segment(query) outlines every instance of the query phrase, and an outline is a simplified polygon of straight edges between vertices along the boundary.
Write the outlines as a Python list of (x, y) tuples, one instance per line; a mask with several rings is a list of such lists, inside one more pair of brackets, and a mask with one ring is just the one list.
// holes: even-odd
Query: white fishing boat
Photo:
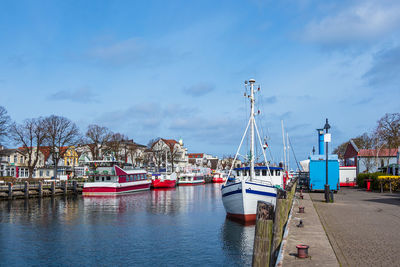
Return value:
[[(223, 204), (228, 216), (246, 222), (255, 221), (256, 217), (257, 202), (261, 200), (275, 205), (278, 187), (283, 187), (283, 173), (282, 168), (274, 167), (269, 166), (255, 119), (254, 102), (255, 104), (254, 87), (255, 80), (249, 80), (250, 90), (248, 97), (250, 101), (250, 118), (233, 161), (232, 166), (227, 177), (236, 177), (233, 181), (227, 180), (221, 188), (222, 198)], [(234, 164), (239, 155), (243, 142), (247, 134), (250, 127), (250, 152), (248, 158), (249, 162), (249, 166), (242, 168), (233, 169)], [(263, 166), (255, 167), (255, 137), (256, 133), (263, 155), (264, 161)], [(245, 81), (246, 87), (248, 83)]]

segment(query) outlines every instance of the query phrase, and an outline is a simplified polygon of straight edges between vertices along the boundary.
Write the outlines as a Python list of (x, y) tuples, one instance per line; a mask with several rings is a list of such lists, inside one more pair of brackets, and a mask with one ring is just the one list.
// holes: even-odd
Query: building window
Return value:
[(42, 177), (43, 177), (43, 171), (41, 169), (39, 172), (39, 176)]
[(50, 176), (50, 173), (48, 169), (46, 172), (46, 176)]
[(17, 163), (17, 155), (14, 155), (14, 163)]

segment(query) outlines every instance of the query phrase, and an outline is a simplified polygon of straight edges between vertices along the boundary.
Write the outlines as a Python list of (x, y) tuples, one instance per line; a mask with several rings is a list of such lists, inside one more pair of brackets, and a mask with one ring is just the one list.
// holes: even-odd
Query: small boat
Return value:
[(227, 179), (227, 174), (219, 172), (215, 172), (217, 173), (214, 173), (212, 180), (213, 183), (224, 183)]
[(173, 174), (153, 174), (152, 177), (151, 187), (155, 189), (158, 188), (172, 188), (176, 186), (177, 177), (176, 173), (171, 173)]
[(204, 176), (203, 174), (199, 173), (183, 173), (179, 178), (177, 182), (179, 186), (183, 186), (198, 185), (203, 184), (205, 183)]
[(94, 196), (115, 195), (126, 194), (144, 190), (150, 190), (151, 181), (147, 177), (147, 172), (144, 170), (125, 170), (119, 167), (116, 162), (109, 161), (111, 162), (95, 162), (100, 166), (93, 171), (88, 173), (89, 177), (93, 177), (93, 182), (88, 182), (84, 183), (83, 190), (82, 192), (83, 196)]
[[(254, 87), (255, 80), (249, 80), (250, 86), (250, 92), (244, 94), (250, 101), (250, 117), (245, 131), (229, 172), (227, 177), (231, 178), (234, 171), (237, 173), (234, 180), (225, 182), (221, 189), (222, 200), (227, 216), (241, 221), (245, 223), (256, 221), (257, 201), (265, 201), (275, 206), (278, 187), (283, 187), (283, 173), (282, 168), (270, 167), (266, 158), (266, 154), (264, 148), (261, 143), (261, 138), (258, 131), (255, 119), (254, 102), (255, 102)], [(249, 161), (249, 166), (242, 168), (238, 168), (234, 169), (235, 162), (239, 155), (241, 147), (249, 129), (250, 129), (250, 152), (245, 159)], [(259, 143), (260, 143), (264, 161), (261, 166), (255, 167), (255, 135), (257, 134)], [(248, 82), (246, 80), (246, 91)]]

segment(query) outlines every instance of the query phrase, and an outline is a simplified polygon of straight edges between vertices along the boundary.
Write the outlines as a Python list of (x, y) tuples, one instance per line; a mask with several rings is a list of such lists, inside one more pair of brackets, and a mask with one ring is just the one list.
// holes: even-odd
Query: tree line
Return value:
[(116, 160), (126, 160), (128, 156), (134, 159), (138, 148), (137, 144), (121, 133), (115, 133), (106, 127), (100, 126), (95, 124), (89, 125), (86, 132), (82, 135), (74, 122), (67, 118), (62, 116), (52, 115), (45, 117), (26, 119), (21, 123), (12, 121), (5, 108), (0, 105), (0, 144), (4, 144), (4, 142), (7, 138), (20, 148), (19, 151), (25, 158), (25, 162), (29, 171), (29, 177), (31, 178), (34, 170), (38, 163), (39, 158), (40, 148), (46, 147), (51, 154), (53, 163), (57, 162), (62, 158), (66, 152), (65, 146), (73, 146), (86, 145), (90, 151), (93, 160), (101, 160), (105, 151), (115, 156)]
[[(381, 149), (389, 149), (389, 152), (393, 152), (393, 151), (398, 149), (400, 145), (400, 113), (387, 113), (378, 120), (376, 125), (374, 129), (370, 132), (366, 132), (354, 138), (351, 138), (356, 145), (360, 149), (375, 149), (378, 154)], [(338, 155), (339, 159), (344, 159), (344, 154), (347, 146), (350, 140), (341, 144), (336, 148), (334, 149), (333, 153)], [(364, 158), (364, 163), (366, 167), (367, 171), (371, 168), (374, 163), (374, 158)]]

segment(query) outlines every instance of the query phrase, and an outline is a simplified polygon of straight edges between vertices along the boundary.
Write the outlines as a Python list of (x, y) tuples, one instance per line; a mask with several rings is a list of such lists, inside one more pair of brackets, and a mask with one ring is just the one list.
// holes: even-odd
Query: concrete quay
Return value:
[[(301, 193), (297, 192), (292, 211), (292, 216), (288, 223), (288, 234), (286, 238), (286, 242), (283, 247), (283, 259), (279, 266), (330, 266), (335, 267), (340, 266), (333, 249), (329, 241), (309, 194), (307, 193), (303, 193), (304, 199), (300, 199), (299, 194)], [(308, 252), (309, 258), (298, 258), (296, 245), (300, 244), (304, 244), (309, 246)], [(299, 206), (304, 207), (304, 213), (299, 213)], [(297, 227), (301, 219), (303, 223), (303, 227)]]

